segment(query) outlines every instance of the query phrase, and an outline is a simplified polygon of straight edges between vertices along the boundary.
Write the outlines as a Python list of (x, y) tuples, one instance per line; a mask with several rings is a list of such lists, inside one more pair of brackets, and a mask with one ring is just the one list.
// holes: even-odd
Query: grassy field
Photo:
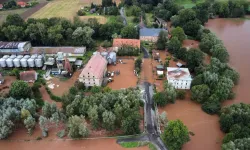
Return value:
[(134, 148), (139, 147), (148, 146), (150, 150), (158, 150), (156, 148), (152, 143), (144, 141), (145, 142), (126, 142), (120, 143), (121, 146), (125, 148)]
[(206, 0), (196, 0), (195, 4), (192, 0), (176, 0), (175, 2), (180, 5), (184, 6), (186, 8), (191, 8), (197, 4), (200, 3), (204, 2)]
[(25, 9), (20, 9), (10, 10), (0, 11), (0, 24), (4, 23), (2, 22), (5, 21), (6, 17), (11, 14), (19, 14), (20, 15), (24, 12), (28, 10), (28, 8), (23, 8)]

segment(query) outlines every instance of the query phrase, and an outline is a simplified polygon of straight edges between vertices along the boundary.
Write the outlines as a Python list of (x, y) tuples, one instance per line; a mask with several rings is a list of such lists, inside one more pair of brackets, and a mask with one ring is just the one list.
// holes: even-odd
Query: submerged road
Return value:
[[(144, 99), (145, 103), (144, 105), (145, 109), (144, 116), (145, 114), (146, 133), (147, 134), (135, 137), (122, 139), (118, 139), (117, 142), (118, 143), (124, 142), (143, 141), (149, 141), (155, 145), (159, 150), (167, 150), (167, 149), (162, 141), (160, 137), (160, 134), (157, 129), (157, 122), (156, 115), (154, 107), (153, 96), (154, 91), (153, 90), (153, 86), (149, 83), (145, 81), (143, 84), (144, 92)], [(146, 48), (143, 47), (142, 49), (144, 54), (144, 59), (150, 59), (149, 56), (149, 54)]]

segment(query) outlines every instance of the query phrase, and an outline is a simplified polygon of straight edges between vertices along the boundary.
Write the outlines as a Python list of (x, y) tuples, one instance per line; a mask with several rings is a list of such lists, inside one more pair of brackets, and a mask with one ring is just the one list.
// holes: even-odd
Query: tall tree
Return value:
[(11, 97), (18, 99), (25, 98), (29, 98), (31, 95), (31, 89), (28, 84), (28, 83), (25, 82), (20, 80), (16, 80), (18, 81), (15, 81), (11, 84), (10, 91), (9, 93)]
[(22, 41), (24, 37), (23, 31), (23, 27), (19, 26), (11, 25), (8, 26), (3, 28), (2, 30), (6, 38), (10, 41)]
[(202, 52), (198, 49), (190, 48), (192, 49), (188, 50), (186, 59), (187, 63), (187, 67), (192, 71), (194, 71), (194, 69), (202, 64), (203, 62), (204, 55), (203, 52)]
[(93, 42), (92, 35), (94, 34), (94, 30), (87, 26), (85, 27), (79, 27), (73, 32), (72, 37), (74, 39), (75, 43), (75, 45), (82, 46), (80, 45), (85, 45), (89, 47), (92, 46), (90, 45), (94, 43)]
[(103, 122), (103, 127), (109, 131), (110, 131), (114, 130), (115, 126), (116, 116), (110, 111), (106, 111), (102, 114)]
[(176, 121), (169, 121), (167, 126), (165, 127), (164, 131), (161, 136), (162, 139), (165, 145), (171, 150), (181, 150), (181, 149), (183, 145), (184, 144), (190, 140), (188, 128), (179, 120), (174, 120)]
[(123, 38), (136, 39), (138, 36), (138, 32), (134, 26), (130, 25), (126, 26), (121, 29), (121, 35)]
[(160, 30), (159, 36), (156, 43), (157, 49), (161, 50), (165, 50), (167, 44), (168, 38), (168, 33), (166, 31), (162, 30), (161, 32)]
[(172, 37), (169, 42), (167, 48), (168, 46), (168, 51), (171, 53), (175, 54), (180, 48), (181, 47), (181, 43), (178, 38), (179, 37)]
[(87, 124), (84, 118), (85, 117), (73, 116), (69, 118), (68, 123), (69, 133), (68, 131), (68, 136), (72, 138), (76, 138), (87, 137), (89, 133), (89, 131), (87, 127)]
[(171, 35), (172, 37), (176, 37), (180, 40), (178, 41), (184, 42), (182, 41), (186, 39), (186, 36), (183, 29), (181, 27), (177, 27), (171, 30)]

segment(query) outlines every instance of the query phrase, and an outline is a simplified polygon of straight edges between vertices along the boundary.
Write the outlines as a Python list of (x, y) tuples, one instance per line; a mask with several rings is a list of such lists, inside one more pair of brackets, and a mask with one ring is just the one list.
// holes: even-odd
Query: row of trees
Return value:
[(93, 129), (103, 128), (109, 131), (112, 131), (118, 128), (122, 129), (125, 134), (132, 134), (139, 133), (140, 131), (139, 127), (141, 116), (138, 111), (140, 106), (140, 94), (138, 90), (132, 89), (125, 89), (127, 90), (115, 91), (108, 91), (105, 93), (97, 93), (91, 96), (87, 97), (82, 97), (79, 95), (71, 93), (62, 97), (63, 109), (65, 110), (67, 117), (71, 117), (75, 115), (84, 117), (90, 120)]
[(238, 103), (240, 104), (233, 104), (233, 105), (222, 108), (219, 121), (221, 130), (226, 133), (226, 135), (223, 140), (222, 150), (231, 150), (235, 149), (242, 150), (249, 149), (250, 147), (249, 142), (250, 144), (250, 128), (249, 124), (250, 116), (249, 118), (250, 109), (250, 105), (248, 104)]

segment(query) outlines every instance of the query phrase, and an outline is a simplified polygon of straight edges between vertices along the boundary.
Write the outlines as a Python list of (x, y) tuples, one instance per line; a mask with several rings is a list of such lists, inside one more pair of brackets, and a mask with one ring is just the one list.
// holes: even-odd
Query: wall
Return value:
[(190, 89), (191, 83), (192, 80), (176, 80), (168, 79), (168, 82), (172, 84), (176, 89)]
[(158, 36), (140, 36), (140, 40), (143, 41), (147, 41), (156, 42), (158, 40)]

